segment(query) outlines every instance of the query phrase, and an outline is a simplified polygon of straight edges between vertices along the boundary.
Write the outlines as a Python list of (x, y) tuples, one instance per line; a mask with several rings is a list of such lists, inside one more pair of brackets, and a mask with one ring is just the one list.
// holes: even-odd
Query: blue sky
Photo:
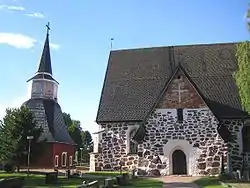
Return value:
[(240, 41), (249, 39), (244, 17), (250, 0), (194, 0), (190, 1), (182, 0), (107, 0), (103, 1), (97, 0), (52, 0), (0, 0), (0, 74), (1, 85), (0, 100), (0, 116), (4, 115), (5, 108), (18, 106), (28, 99), (30, 94), (26, 80), (33, 76), (36, 71), (40, 58), (45, 35), (45, 24), (50, 21), (51, 29), (50, 40), (52, 44), (51, 52), (54, 77), (60, 82), (59, 91), (59, 102), (63, 111), (70, 113), (72, 117), (82, 122), (82, 127), (93, 132), (99, 129), (94, 122), (96, 115), (110, 48), (110, 38), (114, 37), (113, 49), (133, 48), (170, 45)]

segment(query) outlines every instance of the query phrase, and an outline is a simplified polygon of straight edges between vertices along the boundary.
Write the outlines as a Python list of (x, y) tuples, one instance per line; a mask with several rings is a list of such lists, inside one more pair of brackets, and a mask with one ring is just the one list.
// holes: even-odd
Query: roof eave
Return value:
[(143, 121), (144, 120), (118, 120), (120, 121), (116, 120), (112, 120), (98, 121), (97, 119), (96, 123), (98, 124), (113, 123), (121, 123), (125, 122), (130, 123), (134, 123), (138, 122), (139, 123)]

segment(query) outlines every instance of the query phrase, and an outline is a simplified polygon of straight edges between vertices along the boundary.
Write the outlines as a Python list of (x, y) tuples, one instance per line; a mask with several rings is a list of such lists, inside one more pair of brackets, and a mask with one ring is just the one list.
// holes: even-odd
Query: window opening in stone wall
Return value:
[(177, 109), (177, 118), (178, 122), (183, 122), (183, 109), (181, 108), (179, 109)]
[(132, 154), (137, 154), (138, 150), (138, 144), (134, 141), (131, 139), (134, 137), (136, 130), (132, 130), (130, 133), (129, 138), (130, 136), (129, 141), (130, 139), (129, 148), (129, 153)]
[(245, 126), (244, 128), (243, 126), (242, 132), (242, 136), (243, 148), (243, 152), (250, 152), (250, 143), (249, 145), (250, 141), (250, 126)]

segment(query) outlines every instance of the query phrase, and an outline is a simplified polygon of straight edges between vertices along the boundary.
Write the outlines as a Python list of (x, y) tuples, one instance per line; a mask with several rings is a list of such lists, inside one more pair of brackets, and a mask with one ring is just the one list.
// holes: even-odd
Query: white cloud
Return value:
[(0, 33), (0, 44), (6, 44), (13, 47), (18, 48), (28, 49), (33, 47), (37, 41), (31, 37), (16, 33)]
[(44, 14), (36, 12), (37, 13), (30, 13), (24, 14), (27, 16), (37, 18), (44, 18), (45, 17)]
[(14, 11), (24, 12), (24, 16), (25, 15), (30, 17), (39, 18), (41, 19), (45, 17), (44, 14), (37, 12), (32, 12), (26, 11), (26, 8), (22, 6), (11, 5), (1, 4), (0, 5), (0, 10), (5, 10), (14, 12), (12, 11)]
[(23, 11), (26, 9), (24, 7), (20, 6), (7, 6), (8, 11), (9, 10), (16, 11)]
[(7, 104), (0, 104), (0, 120), (3, 120), (1, 119), (5, 116), (5, 112), (6, 108), (13, 108), (20, 107), (24, 102), (30, 98), (32, 85), (30, 84), (32, 83), (28, 83), (27, 91), (25, 95), (23, 96), (18, 96)]
[(50, 43), (50, 47), (53, 49), (58, 50), (60, 47), (60, 45), (52, 43)]
[(21, 6), (16, 6), (6, 5), (2, 4), (1, 6), (0, 4), (0, 9), (3, 9), (13, 11), (24, 11), (25, 9), (25, 7)]

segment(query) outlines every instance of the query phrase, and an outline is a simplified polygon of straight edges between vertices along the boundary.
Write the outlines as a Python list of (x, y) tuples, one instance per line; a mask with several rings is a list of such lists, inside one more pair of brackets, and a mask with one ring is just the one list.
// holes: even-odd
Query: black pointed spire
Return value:
[(34, 76), (27, 81), (28, 82), (35, 79), (45, 79), (52, 80), (59, 84), (52, 76), (52, 72), (51, 59), (50, 55), (49, 38), (49, 29), (50, 31), (49, 22), (46, 26), (47, 28), (47, 32), (46, 37), (42, 54), (38, 69), (38, 70), (35, 76)]
[(40, 73), (47, 73), (52, 75), (52, 71), (51, 60), (50, 54), (49, 39), (49, 32), (50, 28), (49, 23), (45, 26), (47, 27), (47, 32), (45, 41), (43, 50), (40, 62), (39, 67), (37, 72)]

